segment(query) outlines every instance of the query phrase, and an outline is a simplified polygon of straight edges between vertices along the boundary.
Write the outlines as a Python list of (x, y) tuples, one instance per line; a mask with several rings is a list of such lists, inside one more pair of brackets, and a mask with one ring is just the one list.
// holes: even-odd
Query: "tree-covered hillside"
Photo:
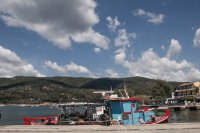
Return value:
[[(152, 95), (151, 92), (152, 87), (156, 82), (156, 80), (140, 77), (116, 78), (94, 78), (72, 77), (40, 77), (42, 78), (34, 77), (16, 77), (12, 78), (0, 78), (0, 103), (33, 103), (54, 102), (58, 102), (81, 101), (88, 101), (101, 98), (93, 93), (93, 91), (100, 90), (110, 90), (111, 87), (117, 93), (119, 89), (123, 89), (124, 85), (126, 85), (131, 96), (143, 95), (148, 96)], [(173, 91), (174, 88), (181, 83), (175, 82), (169, 82), (169, 84), (172, 89), (169, 91)]]

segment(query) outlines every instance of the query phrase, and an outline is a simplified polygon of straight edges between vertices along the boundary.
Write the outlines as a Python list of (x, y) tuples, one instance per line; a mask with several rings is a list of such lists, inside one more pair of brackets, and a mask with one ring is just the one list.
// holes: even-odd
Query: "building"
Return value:
[(200, 98), (200, 82), (188, 82), (190, 83), (185, 83), (180, 85), (176, 87), (175, 91), (174, 96), (175, 99), (179, 99), (183, 100), (192, 101), (198, 100), (199, 102)]

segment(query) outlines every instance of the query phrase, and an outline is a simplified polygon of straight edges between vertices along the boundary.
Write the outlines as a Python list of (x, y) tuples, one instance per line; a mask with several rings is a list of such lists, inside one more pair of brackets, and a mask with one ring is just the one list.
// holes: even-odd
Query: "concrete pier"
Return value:
[(200, 105), (198, 104), (194, 105), (196, 104), (192, 105), (173, 105), (167, 106), (169, 105), (163, 106), (159, 106), (158, 109), (173, 109), (175, 111), (179, 111), (188, 109), (191, 110), (200, 110)]
[(2, 132), (5, 133), (7, 132), (12, 133), (35, 133), (33, 132), (40, 133), (86, 133), (122, 133), (120, 132), (127, 133), (200, 133), (200, 123), (170, 123), (168, 124), (163, 124), (143, 125), (136, 125), (124, 126), (120, 125), (112, 126), (108, 126), (88, 125), (82, 125), (70, 126), (60, 125), (52, 126), (54, 125), (44, 126), (46, 125), (40, 126), (28, 126), (20, 125), (4, 126), (0, 126), (0, 133)]

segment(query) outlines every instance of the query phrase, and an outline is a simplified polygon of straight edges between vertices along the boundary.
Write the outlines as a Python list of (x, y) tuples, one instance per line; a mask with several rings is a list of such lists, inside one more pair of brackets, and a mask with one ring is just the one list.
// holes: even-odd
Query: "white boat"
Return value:
[(6, 106), (4, 104), (0, 104), (0, 107)]

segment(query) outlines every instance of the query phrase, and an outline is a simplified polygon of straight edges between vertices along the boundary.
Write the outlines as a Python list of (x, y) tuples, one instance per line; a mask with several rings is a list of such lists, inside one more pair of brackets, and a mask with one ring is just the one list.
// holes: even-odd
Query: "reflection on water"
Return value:
[[(0, 121), (0, 125), (16, 125), (23, 124), (23, 122), (22, 118), (25, 116), (43, 116), (56, 115), (61, 114), (61, 111), (57, 108), (51, 108), (46, 106), (34, 107), (26, 107), (8, 106), (3, 106), (5, 107), (0, 107), (1, 117)], [(193, 122), (200, 122), (200, 110), (192, 111), (191, 111), (188, 109), (187, 109), (183, 111), (175, 111), (171, 110), (171, 114), (170, 121), (172, 123), (176, 123)]]

